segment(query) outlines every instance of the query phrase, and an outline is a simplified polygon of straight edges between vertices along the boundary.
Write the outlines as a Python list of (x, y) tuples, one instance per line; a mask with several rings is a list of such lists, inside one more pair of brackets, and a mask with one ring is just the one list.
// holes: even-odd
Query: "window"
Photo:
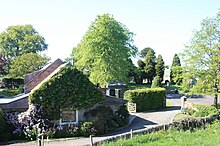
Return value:
[(74, 124), (78, 123), (78, 111), (76, 110), (65, 110), (61, 112), (60, 126), (61, 125), (70, 124)]

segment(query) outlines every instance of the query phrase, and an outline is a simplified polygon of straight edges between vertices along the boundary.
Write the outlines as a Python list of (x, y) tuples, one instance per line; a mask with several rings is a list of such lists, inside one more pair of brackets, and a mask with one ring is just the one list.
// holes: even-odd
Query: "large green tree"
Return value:
[[(220, 12), (218, 12), (216, 16), (204, 19), (201, 23), (201, 27), (199, 30), (195, 30), (192, 39), (191, 39), (189, 44), (187, 44), (185, 49), (183, 53), (184, 65), (186, 69), (187, 73), (183, 76), (189, 78), (184, 78), (185, 81), (189, 83), (189, 81), (193, 79), (197, 79), (197, 83), (195, 84), (191, 90), (192, 91), (196, 93), (209, 93), (207, 94), (217, 92), (213, 90), (214, 83), (219, 83), (220, 83), (220, 43)], [(220, 89), (220, 84), (219, 84), (217, 89)]]
[(2, 32), (0, 35), (0, 49), (1, 59), (5, 60), (7, 66), (9, 66), (13, 59), (17, 56), (21, 56), (22, 54), (29, 53), (31, 52), (36, 53), (46, 50), (48, 45), (45, 43), (45, 39), (34, 29), (32, 25), (19, 25), (15, 26), (11, 26), (6, 29), (6, 31)]
[(14, 77), (23, 77), (25, 74), (33, 72), (39, 70), (45, 66), (48, 62), (50, 59), (48, 57), (39, 55), (40, 54), (34, 53), (29, 53), (19, 56), (15, 57), (11, 64), (11, 67), (9, 71), (9, 76)]
[(164, 62), (162, 56), (159, 54), (156, 60), (155, 71), (156, 69), (156, 76), (159, 76), (161, 81), (163, 81), (163, 79), (165, 68)]
[(151, 84), (153, 79), (155, 75), (155, 56), (153, 51), (151, 50), (149, 50), (146, 56), (145, 63), (144, 72), (145, 70), (147, 80), (149, 84), (150, 83)]
[(170, 71), (170, 81), (174, 83), (177, 83), (178, 84), (182, 82), (182, 69), (180, 59), (178, 55), (176, 53), (173, 58), (173, 59)]
[(91, 25), (81, 41), (72, 51), (72, 58), (73, 56), (75, 66), (80, 70), (88, 70), (89, 74), (89, 78), (93, 83), (98, 84), (106, 84), (106, 82), (119, 81), (128, 82), (129, 80), (128, 74), (129, 70), (130, 63), (129, 58), (137, 53), (137, 48), (133, 44), (133, 33), (128, 30), (124, 25), (114, 19), (112, 15), (106, 14), (102, 14), (104, 15), (99, 15)]

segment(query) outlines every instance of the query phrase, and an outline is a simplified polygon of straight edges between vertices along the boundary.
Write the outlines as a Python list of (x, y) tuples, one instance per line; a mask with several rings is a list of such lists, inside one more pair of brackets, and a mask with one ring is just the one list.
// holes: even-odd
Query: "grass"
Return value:
[(192, 117), (187, 114), (178, 113), (180, 114), (176, 114), (173, 120), (174, 121), (178, 121), (182, 119)]
[(131, 83), (127, 85), (129, 87), (127, 88), (138, 89), (147, 88), (151, 88), (151, 85), (149, 84), (133, 84)]
[(166, 107), (169, 107), (173, 105), (172, 102), (171, 102), (167, 100), (166, 101)]
[(102, 146), (159, 146), (177, 146), (175, 145), (182, 146), (191, 146), (210, 145), (215, 146), (220, 145), (220, 137), (219, 139), (220, 131), (220, 121), (218, 121), (204, 129), (205, 128), (202, 128), (193, 132), (187, 131), (177, 131), (173, 129), (170, 129), (166, 131), (159, 131), (151, 134), (147, 134), (133, 137), (132, 139), (124, 140), (120, 140), (116, 142), (108, 143), (103, 144)]

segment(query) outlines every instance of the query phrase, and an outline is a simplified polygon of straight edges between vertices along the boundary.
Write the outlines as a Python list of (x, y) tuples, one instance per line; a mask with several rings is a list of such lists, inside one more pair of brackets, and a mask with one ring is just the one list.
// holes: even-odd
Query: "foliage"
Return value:
[(0, 141), (7, 141), (10, 137), (8, 126), (5, 119), (5, 116), (2, 110), (0, 108)]
[(97, 130), (95, 128), (93, 122), (86, 122), (82, 123), (80, 127), (81, 129), (81, 134), (86, 137), (88, 137), (90, 135), (96, 135)]
[(11, 26), (6, 29), (6, 31), (2, 32), (0, 35), (0, 50), (2, 59), (3, 61), (4, 59), (8, 66), (13, 59), (13, 58), (17, 56), (21, 56), (22, 54), (31, 53), (29, 52), (37, 53), (43, 51), (47, 49), (47, 44), (45, 43), (45, 39), (34, 29), (32, 25), (18, 25), (16, 26)]
[(140, 59), (137, 61), (138, 67), (142, 70), (143, 70), (146, 64)]
[(149, 50), (146, 56), (145, 63), (144, 72), (145, 70), (147, 80), (149, 81), (147, 82), (151, 84), (153, 79), (155, 75), (155, 55), (154, 55), (152, 50)]
[(163, 59), (161, 55), (158, 55), (158, 56), (156, 60), (155, 71), (156, 69), (156, 76), (159, 76), (161, 80), (162, 81), (163, 81), (164, 71), (165, 71), (165, 67)]
[(220, 113), (214, 106), (204, 105), (198, 105), (196, 104), (192, 106), (195, 108), (188, 111), (188, 114), (193, 117), (199, 117), (214, 116), (219, 115)]
[(0, 97), (10, 97), (15, 96), (19, 94), (23, 93), (23, 88), (22, 87), (24, 86), (20, 86), (20, 88), (16, 90), (10, 90), (4, 89), (0, 89)]
[(161, 87), (162, 86), (161, 82), (162, 82), (161, 78), (159, 76), (155, 76), (157, 77), (154, 77), (151, 87), (152, 88)]
[(137, 112), (148, 111), (146, 110), (156, 109), (165, 108), (166, 104), (165, 105), (166, 99), (165, 89), (163, 88), (145, 88), (147, 89), (143, 89), (129, 90), (125, 92), (124, 97), (127, 100), (132, 103), (136, 103), (137, 108)]
[(57, 74), (56, 74), (48, 80), (43, 83), (39, 88), (30, 93), (29, 98), (29, 102), (32, 103), (41, 105), (43, 109), (44, 115), (50, 119), (50, 120), (59, 119), (60, 115), (61, 109), (79, 109), (86, 108), (90, 107), (96, 103), (100, 102), (104, 99), (101, 92), (95, 85), (90, 82), (88, 78), (79, 71), (73, 67), (71, 67), (67, 66), (60, 69)]
[(12, 89), (18, 89), (19, 87), (24, 85), (24, 79), (22, 78), (16, 78), (8, 77), (4, 77), (2, 80), (3, 83), (6, 88), (11, 90)]
[(26, 139), (34, 140), (38, 134), (43, 132), (46, 133), (50, 132), (53, 126), (53, 125), (48, 119), (44, 117), (41, 106), (35, 105), (29, 105), (29, 109), (27, 111), (19, 113), (20, 112), (15, 112), (7, 113), (6, 116), (7, 122), (13, 125), (14, 126), (13, 135), (15, 135), (14, 137), (20, 138), (24, 138), (24, 135)]
[(40, 54), (32, 53), (33, 52), (25, 54), (24, 54), (20, 56), (16, 56), (13, 61), (12, 60), (11, 66), (9, 70), (9, 76), (12, 77), (22, 77), (26, 74), (31, 73), (35, 71), (37, 71), (44, 67), (48, 62), (50, 59), (48, 57), (39, 55)]
[(173, 59), (170, 72), (170, 81), (174, 83), (177, 83), (178, 84), (182, 82), (182, 69), (180, 59), (178, 55), (176, 53), (173, 58)]
[[(215, 92), (213, 89), (214, 82), (220, 82), (220, 49), (219, 43), (220, 39), (220, 13), (219, 11), (215, 17), (213, 17), (204, 19), (201, 23), (201, 27), (199, 30), (195, 30), (193, 35), (190, 41), (191, 42), (187, 44), (185, 49), (182, 54), (183, 56), (184, 66), (186, 71), (190, 73), (192, 78), (197, 79), (197, 82), (190, 91), (194, 93), (199, 93), (212, 94)], [(217, 88), (220, 89), (220, 83)]]
[(190, 145), (219, 145), (220, 143), (219, 134), (220, 136), (220, 122), (218, 121), (213, 124), (209, 125), (205, 128), (201, 128), (195, 131), (189, 132), (191, 131), (178, 131), (174, 129), (170, 129), (166, 131), (160, 131), (149, 134), (139, 135), (141, 136), (136, 136), (131, 139), (126, 140), (124, 139), (119, 140), (115, 142), (107, 143), (103, 144), (102, 146), (128, 145), (137, 146), (155, 146), (159, 145), (174, 146), (179, 145), (183, 146)]
[(79, 126), (74, 124), (70, 124), (70, 125), (59, 126), (59, 125), (54, 128), (54, 131), (52, 135), (53, 138), (62, 138), (66, 137), (65, 138), (69, 137), (80, 136), (80, 128)]
[(84, 114), (85, 119), (88, 121), (93, 121), (95, 129), (97, 129), (97, 133), (100, 134), (102, 134), (113, 131), (114, 130), (119, 127), (125, 126), (127, 124), (128, 120), (128, 112), (125, 106), (120, 107), (119, 110), (114, 113), (112, 109), (109, 107), (103, 106), (99, 106), (94, 109), (92, 109)]
[(95, 84), (105, 85), (108, 82), (117, 81), (128, 82), (129, 80), (128, 75), (130, 63), (129, 58), (137, 53), (137, 48), (133, 44), (133, 33), (128, 30), (124, 25), (114, 19), (111, 15), (107, 14), (103, 14), (98, 16), (95, 20), (90, 26), (87, 32), (83, 37), (82, 41), (78, 44), (76, 48), (73, 48), (72, 55), (74, 60), (74, 64), (80, 71), (87, 70), (89, 71), (89, 79)]
[(140, 56), (142, 58), (146, 58), (147, 53), (150, 51), (152, 51), (152, 52), (154, 55), (155, 57), (155, 52), (152, 48), (148, 47), (146, 49), (145, 47), (142, 51), (141, 49)]

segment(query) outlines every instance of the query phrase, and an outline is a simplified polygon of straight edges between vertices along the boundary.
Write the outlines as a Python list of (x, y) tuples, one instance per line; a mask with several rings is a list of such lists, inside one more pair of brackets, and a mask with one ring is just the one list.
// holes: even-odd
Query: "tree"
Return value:
[(129, 81), (128, 73), (130, 64), (129, 59), (131, 56), (136, 54), (137, 48), (133, 44), (133, 33), (129, 32), (127, 28), (119, 22), (114, 19), (111, 15), (107, 14), (103, 14), (98, 16), (95, 20), (90, 26), (87, 32), (83, 37), (82, 41), (78, 44), (76, 48), (73, 49), (72, 56), (74, 60), (74, 64), (81, 72), (85, 69), (89, 71), (89, 78), (93, 83), (98, 84), (106, 84), (106, 82), (116, 81), (120, 81), (127, 82)]
[(40, 54), (32, 53), (28, 53), (20, 56), (15, 57), (11, 64), (11, 66), (9, 72), (9, 76), (14, 77), (23, 77), (25, 74), (33, 72), (39, 70), (45, 66), (48, 62), (50, 59), (48, 57), (39, 55)]
[(151, 84), (153, 79), (155, 75), (155, 56), (152, 50), (149, 50), (146, 56), (145, 63), (144, 71), (145, 71), (148, 82), (149, 83)]
[(157, 59), (156, 60), (155, 71), (156, 69), (156, 76), (159, 76), (161, 81), (163, 81), (164, 71), (165, 71), (165, 67), (163, 59), (161, 55), (158, 55)]
[(152, 48), (148, 47), (146, 49), (145, 47), (142, 51), (141, 49), (140, 56), (141, 58), (145, 58), (147, 54), (149, 51), (150, 49), (152, 51), (155, 56), (155, 52)]
[(14, 57), (19, 56), (23, 55), (21, 54), (31, 53), (29, 52), (37, 53), (46, 50), (48, 45), (45, 43), (45, 39), (34, 29), (32, 25), (18, 25), (16, 26), (11, 26), (6, 29), (6, 31), (2, 32), (0, 35), (0, 52), (2, 57), (7, 61), (7, 65), (9, 65), (14, 58)]
[(182, 69), (180, 59), (178, 55), (176, 53), (173, 58), (172, 64), (171, 66), (170, 77), (170, 81), (174, 83), (178, 83), (178, 84), (182, 82)]
[[(213, 87), (215, 83), (219, 83), (220, 79), (220, 46), (219, 41), (220, 43), (220, 12), (218, 12), (216, 16), (204, 19), (201, 23), (201, 27), (199, 30), (195, 30), (192, 38), (182, 54), (183, 56), (184, 66), (187, 72), (187, 76), (189, 73), (191, 78), (197, 79), (197, 83), (192, 87), (191, 91), (195, 93), (211, 94), (216, 92), (213, 88)], [(189, 82), (191, 80), (185, 78), (183, 79)], [(220, 89), (220, 84), (216, 87), (219, 87), (216, 89)]]
[(158, 76), (154, 77), (154, 78), (152, 82), (151, 88), (161, 87), (161, 83), (162, 81), (160, 77)]

